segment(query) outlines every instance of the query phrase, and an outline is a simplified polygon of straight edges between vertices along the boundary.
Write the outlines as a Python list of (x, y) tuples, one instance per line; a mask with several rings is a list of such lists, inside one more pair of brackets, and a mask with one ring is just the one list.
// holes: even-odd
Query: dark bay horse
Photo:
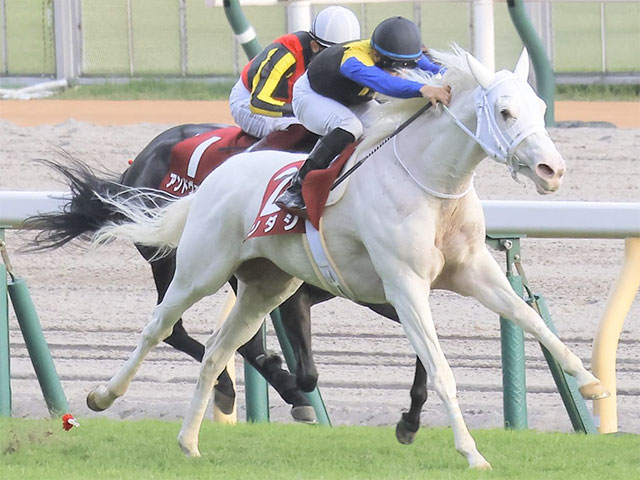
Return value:
[[(187, 124), (171, 128), (158, 135), (139, 153), (126, 171), (119, 176), (102, 172), (97, 173), (82, 162), (69, 158), (64, 163), (42, 160), (41, 162), (55, 169), (65, 177), (72, 193), (72, 200), (63, 213), (35, 216), (28, 220), (31, 227), (42, 230), (33, 243), (33, 250), (57, 248), (76, 238), (88, 240), (95, 231), (116, 218), (118, 214), (96, 199), (96, 192), (101, 194), (122, 192), (127, 187), (158, 189), (170, 168), (172, 148), (183, 140), (215, 130), (220, 131), (227, 125), (211, 124)], [(311, 351), (310, 306), (332, 299), (333, 295), (312, 285), (304, 283), (295, 294), (280, 306), (282, 321), (299, 364), (295, 376), (282, 368), (282, 360), (278, 355), (265, 351), (261, 337), (256, 335), (238, 351), (276, 390), (286, 403), (292, 405), (291, 414), (296, 421), (315, 422), (315, 414), (303, 392), (310, 392), (317, 386), (318, 374)], [(411, 401), (410, 409), (403, 413), (396, 429), (396, 436), (401, 443), (411, 444), (420, 425), (420, 411), (427, 398), (427, 375), (421, 361), (417, 359), (413, 384), (410, 391)], [(140, 252), (150, 265), (158, 293), (158, 304), (162, 301), (173, 276), (175, 268), (175, 254), (154, 260), (155, 249), (138, 246)], [(206, 348), (186, 332), (181, 317), (165, 342), (201, 362)], [(227, 413), (232, 409), (235, 392), (230, 378), (225, 369), (218, 379), (214, 400), (219, 409)], [(394, 321), (399, 321), (396, 311), (388, 304), (365, 305), (377, 313)], [(299, 135), (299, 140), (289, 146), (292, 151), (308, 151), (317, 138)], [(253, 150), (267, 149), (275, 142), (268, 137), (251, 146)], [(235, 292), (238, 282), (232, 277), (229, 281)]]

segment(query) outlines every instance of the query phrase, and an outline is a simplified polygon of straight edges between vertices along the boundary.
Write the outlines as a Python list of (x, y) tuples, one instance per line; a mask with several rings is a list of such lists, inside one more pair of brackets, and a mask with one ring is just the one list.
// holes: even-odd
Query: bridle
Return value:
[[(516, 176), (521, 167), (526, 166), (515, 153), (515, 149), (522, 141), (533, 133), (542, 132), (548, 135), (542, 118), (530, 111), (528, 107), (531, 102), (526, 101), (526, 97), (533, 97), (537, 98), (527, 83), (509, 71), (503, 71), (496, 74), (496, 80), (486, 89), (479, 85), (474, 91), (474, 103), (477, 122), (476, 133), (471, 132), (455, 115), (446, 105), (442, 106), (458, 127), (478, 144), (488, 156), (501, 163), (506, 165), (513, 179), (522, 185), (524, 183)], [(397, 134), (415, 120), (431, 106), (430, 101), (415, 113), (352, 167), (338, 178), (330, 188), (331, 191), (336, 187), (359, 167), (376, 151), (393, 138), (393, 149), (395, 158), (414, 182), (425, 192), (438, 198), (447, 199), (458, 199), (464, 197), (471, 189), (473, 185), (473, 178), (467, 187), (462, 193), (452, 194), (439, 192), (423, 184), (416, 178), (402, 161), (397, 151), (395, 143)], [(494, 105), (499, 95), (503, 95), (513, 93), (515, 98), (523, 98), (521, 112), (515, 123), (504, 131), (499, 129), (495, 115)], [(502, 86), (498, 91), (497, 86)]]
[[(514, 152), (517, 147), (526, 137), (538, 132), (543, 132), (548, 135), (543, 120), (539, 115), (535, 115), (528, 108), (530, 102), (523, 101), (520, 115), (514, 124), (504, 131), (499, 128), (496, 120), (494, 106), (498, 96), (510, 93), (516, 93), (515, 98), (523, 98), (530, 97), (534, 94), (524, 80), (520, 79), (511, 72), (499, 72), (500, 77), (486, 89), (478, 85), (474, 92), (474, 100), (477, 123), (475, 134), (468, 129), (451, 111), (446, 105), (442, 106), (459, 128), (477, 143), (478, 143), (487, 155), (497, 161), (506, 165), (512, 177), (520, 183), (517, 174), (521, 167), (525, 165)], [(498, 86), (502, 86), (501, 90), (497, 90)]]

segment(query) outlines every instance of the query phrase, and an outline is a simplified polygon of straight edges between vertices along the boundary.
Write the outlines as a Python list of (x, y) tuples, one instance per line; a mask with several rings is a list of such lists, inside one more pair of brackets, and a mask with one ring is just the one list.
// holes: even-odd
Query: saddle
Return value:
[(273, 132), (263, 139), (259, 139), (246, 133), (236, 126), (227, 127), (214, 130), (188, 138), (174, 145), (171, 151), (168, 171), (160, 184), (159, 189), (175, 196), (182, 197), (194, 192), (210, 173), (230, 157), (248, 149), (252, 151), (265, 150), (277, 150), (291, 152), (310, 152), (319, 137), (305, 129), (302, 125), (295, 124), (290, 126), (285, 130)]
[[(273, 174), (266, 186), (258, 213), (251, 229), (247, 234), (246, 239), (263, 236), (305, 232), (305, 222), (297, 216), (281, 209), (275, 204), (275, 200), (291, 183), (292, 178), (304, 162), (304, 157), (283, 166)], [(321, 217), (326, 206), (337, 203), (346, 189), (347, 182), (342, 182), (338, 189), (330, 192), (330, 188), (351, 157), (357, 143), (352, 143), (325, 169), (312, 171), (307, 174), (302, 185), (302, 190), (306, 205), (307, 215), (306, 219), (318, 231)]]

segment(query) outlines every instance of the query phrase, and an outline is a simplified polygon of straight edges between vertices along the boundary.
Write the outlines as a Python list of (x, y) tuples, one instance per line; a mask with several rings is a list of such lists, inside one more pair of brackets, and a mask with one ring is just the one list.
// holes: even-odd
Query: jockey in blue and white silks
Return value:
[(277, 199), (276, 204), (294, 214), (304, 216), (305, 208), (301, 192), (302, 180), (309, 171), (327, 167), (335, 156), (341, 152), (346, 145), (360, 138), (363, 132), (362, 118), (376, 92), (392, 97), (403, 98), (426, 97), (434, 104), (439, 101), (447, 105), (450, 100), (450, 88), (432, 86), (393, 75), (390, 71), (399, 68), (419, 68), (431, 73), (440, 73), (440, 67), (428, 60), (422, 51), (421, 33), (414, 23), (404, 17), (392, 17), (380, 23), (374, 31), (371, 39), (360, 40), (330, 47), (323, 51), (311, 62), (306, 73), (297, 80), (294, 86), (292, 103), (294, 114), (307, 129), (323, 137), (317, 144), (294, 178), (291, 186)]

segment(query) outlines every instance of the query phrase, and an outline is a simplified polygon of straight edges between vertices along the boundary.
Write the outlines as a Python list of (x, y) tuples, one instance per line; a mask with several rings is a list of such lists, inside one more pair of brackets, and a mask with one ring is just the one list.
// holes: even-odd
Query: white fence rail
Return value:
[[(493, 235), (516, 234), (532, 238), (617, 238), (640, 237), (640, 202), (608, 202), (542, 201), (494, 201), (486, 200), (482, 202), (486, 220), (487, 234)], [(34, 192), (21, 191), (0, 191), (0, 228), (19, 228), (24, 219), (34, 214), (60, 211), (70, 199), (70, 193), (62, 191)]]

